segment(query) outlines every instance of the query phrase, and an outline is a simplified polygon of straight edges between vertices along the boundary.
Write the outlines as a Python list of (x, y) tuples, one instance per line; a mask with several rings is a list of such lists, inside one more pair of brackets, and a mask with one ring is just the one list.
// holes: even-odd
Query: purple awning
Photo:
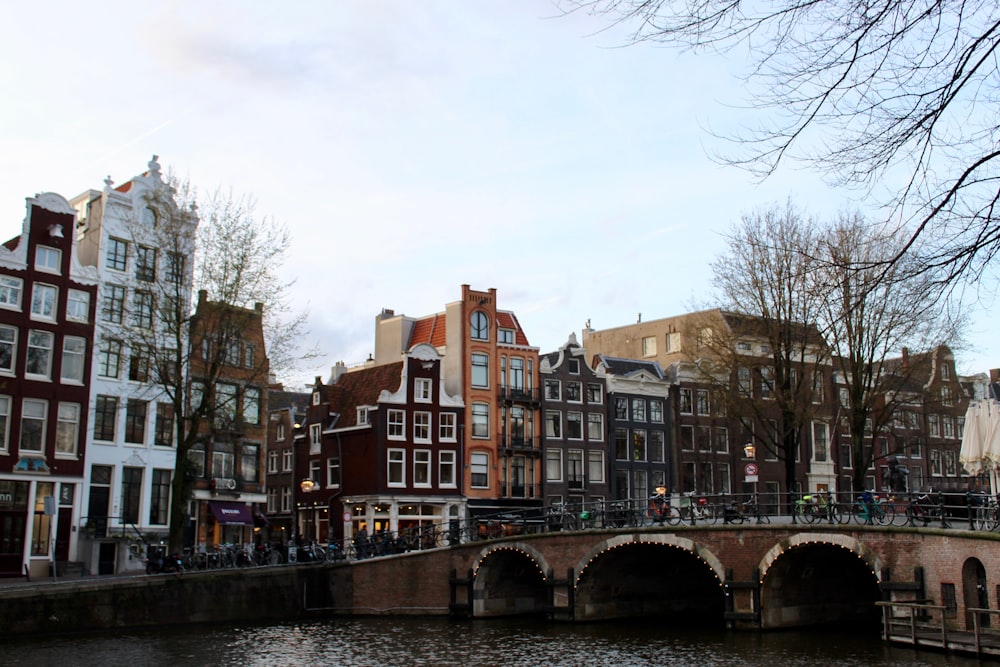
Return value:
[(218, 523), (225, 525), (255, 525), (248, 506), (244, 503), (221, 501), (209, 501), (210, 508)]

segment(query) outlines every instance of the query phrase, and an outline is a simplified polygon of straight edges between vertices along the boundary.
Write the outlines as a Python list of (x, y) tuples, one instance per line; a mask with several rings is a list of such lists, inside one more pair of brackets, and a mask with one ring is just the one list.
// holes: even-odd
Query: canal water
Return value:
[(238, 665), (242, 667), (302, 665), (319, 666), (450, 666), (473, 667), (510, 666), (624, 667), (628, 666), (811, 667), (835, 665), (839, 667), (981, 665), (976, 659), (887, 646), (875, 634), (818, 630), (759, 633), (693, 630), (648, 621), (573, 624), (523, 620), (456, 621), (439, 618), (383, 618), (343, 619), (257, 626), (240, 625), (195, 627), (71, 637), (43, 638), (0, 642), (0, 666), (163, 666)]

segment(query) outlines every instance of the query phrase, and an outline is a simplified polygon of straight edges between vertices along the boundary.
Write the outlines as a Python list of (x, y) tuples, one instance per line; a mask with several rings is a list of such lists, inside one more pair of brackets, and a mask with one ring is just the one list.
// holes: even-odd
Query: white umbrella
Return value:
[(984, 468), (984, 460), (983, 435), (980, 428), (980, 422), (983, 414), (978, 401), (971, 401), (966, 414), (959, 459), (967, 473), (974, 476), (980, 474)]
[(991, 473), (991, 493), (997, 494), (997, 471), (1000, 466), (1000, 404), (992, 400), (987, 400), (982, 402), (980, 410), (979, 434), (982, 439), (982, 445), (985, 464)]

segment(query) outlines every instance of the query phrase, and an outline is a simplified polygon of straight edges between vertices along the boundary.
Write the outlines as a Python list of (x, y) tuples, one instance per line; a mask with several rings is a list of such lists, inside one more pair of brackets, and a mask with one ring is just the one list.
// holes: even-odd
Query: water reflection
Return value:
[(155, 632), (129, 632), (83, 637), (24, 640), (0, 643), (0, 665), (217, 665), (276, 666), (295, 665), (462, 666), (466, 667), (563, 665), (577, 667), (640, 666), (720, 666), (814, 667), (833, 664), (843, 667), (896, 666), (979, 665), (975, 659), (887, 647), (876, 636), (845, 632), (802, 631), (759, 634), (693, 630), (645, 621), (590, 624), (567, 624), (525, 620), (509, 621), (450, 621), (439, 618), (374, 618), (336, 620), (262, 626), (226, 626), (171, 629)]

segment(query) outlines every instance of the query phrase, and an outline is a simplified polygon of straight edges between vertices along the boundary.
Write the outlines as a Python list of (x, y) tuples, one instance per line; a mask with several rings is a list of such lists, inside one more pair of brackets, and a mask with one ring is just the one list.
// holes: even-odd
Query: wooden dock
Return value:
[(893, 644), (912, 646), (916, 648), (971, 655), (1000, 660), (1000, 630), (982, 626), (981, 620), (985, 617), (1000, 615), (1000, 611), (987, 609), (969, 609), (973, 619), (973, 631), (949, 629), (945, 620), (946, 606), (909, 602), (876, 602), (883, 610), (883, 639)]

